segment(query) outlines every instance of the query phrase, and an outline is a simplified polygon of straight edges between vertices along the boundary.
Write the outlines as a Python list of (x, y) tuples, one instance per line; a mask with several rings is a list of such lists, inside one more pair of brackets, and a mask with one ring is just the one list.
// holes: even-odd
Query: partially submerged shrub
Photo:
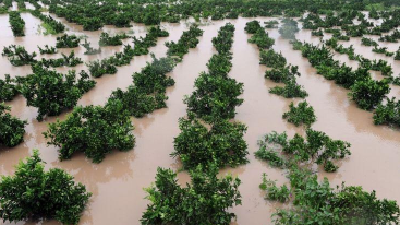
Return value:
[(385, 104), (379, 104), (374, 113), (374, 121), (375, 125), (380, 125), (387, 124), (395, 126), (400, 127), (400, 100), (397, 100), (397, 103), (395, 97), (391, 98), (392, 99), (387, 98), (387, 103)]
[(217, 178), (218, 168), (214, 165), (210, 165), (204, 173), (205, 167), (200, 165), (190, 171), (191, 183), (182, 188), (178, 183), (177, 176), (172, 170), (159, 168), (156, 176), (156, 180), (155, 184), (144, 190), (148, 193), (147, 199), (151, 201), (143, 215), (141, 221), (142, 225), (167, 224), (200, 224), (229, 225), (235, 216), (233, 213), (227, 212), (232, 206), (241, 204), (241, 196), (238, 188), (241, 183), (240, 178), (232, 178), (232, 176), (228, 176), (221, 178)]
[(123, 34), (119, 34), (112, 36), (111, 36), (107, 33), (102, 32), (100, 36), (99, 42), (99, 46), (115, 46), (122, 45), (122, 39), (125, 39), (130, 37), (124, 33)]
[(299, 67), (290, 65), (286, 67), (276, 68), (278, 69), (274, 68), (271, 70), (267, 70), (265, 74), (265, 78), (273, 81), (279, 83), (289, 83), (290, 81), (294, 81), (296, 80), (295, 76), (298, 75), (298, 76), (302, 75), (298, 72), (298, 68)]
[(178, 61), (182, 60), (183, 56), (187, 54), (188, 53), (190, 48), (195, 48), (199, 42), (199, 41), (197, 37), (202, 36), (204, 31), (200, 29), (197, 25), (192, 25), (188, 31), (183, 32), (182, 36), (180, 38), (177, 43), (174, 43), (173, 41), (165, 43), (168, 48), (167, 55), (171, 57), (178, 57), (179, 59)]
[(290, 110), (282, 115), (282, 118), (287, 119), (297, 127), (303, 124), (307, 127), (311, 127), (311, 124), (315, 122), (316, 120), (316, 116), (315, 116), (313, 107), (308, 105), (306, 101), (299, 103), (297, 107), (294, 106), (293, 101), (290, 105)]
[(23, 46), (19, 46), (11, 45), (8, 47), (4, 47), (3, 49), (2, 56), (8, 56), (9, 60), (13, 66), (20, 67), (18, 66), (23, 66), (29, 64), (33, 64), (36, 62), (35, 58), (36, 56), (36, 52), (33, 52), (32, 55), (29, 54)]
[(302, 86), (298, 84), (297, 84), (295, 80), (291, 80), (284, 85), (286, 86), (280, 87), (282, 86), (278, 86), (271, 88), (270, 87), (269, 93), (276, 94), (282, 96), (286, 98), (292, 98), (297, 97), (304, 98), (308, 95), (306, 91), (302, 90)]
[(271, 49), (267, 50), (260, 50), (259, 56), (260, 60), (259, 64), (265, 64), (267, 67), (277, 69), (285, 67), (287, 63), (287, 61), (285, 57), (283, 57), (281, 53), (278, 54), (275, 50)]
[(248, 40), (249, 43), (256, 44), (258, 48), (263, 49), (268, 49), (272, 47), (275, 43), (275, 39), (269, 37), (268, 33), (266, 32), (264, 28), (259, 28), (255, 34), (249, 39)]
[(94, 163), (101, 163), (107, 155), (113, 150), (128, 151), (134, 147), (135, 139), (131, 132), (133, 128), (128, 111), (123, 110), (123, 106), (120, 100), (109, 101), (105, 107), (91, 105), (86, 107), (79, 106), (74, 108), (73, 112), (63, 121), (58, 121), (54, 123), (50, 123), (48, 131), (44, 132), (45, 138), (49, 139), (47, 144), (61, 147), (59, 151), (59, 156), (60, 160), (69, 159), (77, 152), (83, 152), (87, 157), (92, 158)]
[(14, 37), (25, 36), (24, 33), (24, 29), (25, 23), (21, 16), (20, 12), (14, 11), (10, 11), (9, 14), (9, 20)]
[(85, 50), (84, 55), (93, 55), (100, 54), (101, 52), (101, 48), (94, 49), (96, 48), (91, 47), (89, 42), (87, 42), (87, 39), (85, 39), (85, 43), (81, 45), (87, 50)]
[[(6, 110), (11, 110), (11, 108), (7, 106), (2, 103), (0, 103), (0, 144), (6, 146), (11, 147), (15, 146), (19, 144), (23, 141), (23, 136), (25, 132), (25, 126), (28, 124), (27, 121), (21, 120), (17, 118), (12, 116), (8, 113), (6, 113)], [(1, 199), (0, 202), (1, 204)]]
[(78, 224), (78, 223), (87, 203), (92, 195), (92, 193), (86, 191), (85, 186), (80, 183), (75, 183), (74, 178), (63, 170), (58, 168), (52, 168), (45, 172), (44, 165), (37, 150), (34, 149), (33, 156), (26, 158), (26, 162), (21, 161), (16, 167), (15, 176), (2, 176), (0, 183), (0, 203), (1, 207), (0, 216), (4, 221), (16, 222), (25, 221), (31, 218), (53, 218), (64, 224)]
[(206, 73), (202, 73), (199, 78), (196, 79), (195, 84), (196, 90), (190, 96), (186, 96), (183, 103), (187, 104), (188, 110), (194, 113), (199, 117), (204, 119), (207, 121), (213, 121), (220, 118), (225, 119), (233, 118), (235, 114), (235, 108), (243, 103), (243, 99), (238, 97), (243, 93), (243, 83), (238, 83), (235, 79), (221, 77)]
[(247, 163), (246, 155), (248, 154), (247, 150), (247, 145), (243, 138), (246, 128), (242, 123), (234, 122), (230, 122), (226, 120), (220, 120), (214, 123), (210, 129), (206, 127), (198, 120), (190, 116), (187, 119), (183, 118), (180, 119), (180, 126), (181, 132), (178, 137), (174, 139), (174, 148), (175, 150), (171, 155), (175, 157), (179, 156), (185, 169), (190, 169), (195, 168), (198, 164), (207, 165), (207, 164), (215, 161), (217, 167), (221, 167), (230, 166), (234, 167), (243, 164)]
[(17, 89), (17, 87), (15, 79), (11, 79), (10, 75), (9, 74), (5, 74), (5, 79), (3, 80), (0, 79), (0, 102), (9, 101), (13, 99), (19, 92)]
[(247, 22), (244, 29), (246, 33), (251, 34), (255, 34), (261, 27), (258, 21), (250, 21), (252, 22)]
[(78, 47), (80, 42), (80, 38), (79, 38), (75, 35), (69, 35), (65, 34), (57, 38), (57, 42), (56, 47), (59, 48), (73, 48)]
[(302, 169), (294, 165), (290, 170), (289, 177), (291, 185), (291, 191), (290, 195), (294, 194), (293, 205), (290, 209), (278, 209), (274, 219), (276, 225), (293, 225), (316, 224), (335, 224), (366, 225), (395, 224), (399, 223), (400, 211), (396, 201), (386, 200), (388, 199), (381, 200), (377, 199), (375, 191), (369, 193), (363, 190), (362, 187), (346, 186), (342, 183), (342, 187), (337, 187), (337, 189), (331, 188), (327, 177), (320, 184), (316, 175), (312, 175), (308, 169)]
[(306, 140), (298, 133), (295, 134), (293, 139), (287, 141), (287, 136), (286, 131), (280, 134), (274, 131), (265, 135), (263, 139), (258, 142), (260, 149), (254, 154), (259, 158), (267, 162), (272, 166), (281, 167), (290, 166), (296, 163), (311, 161), (324, 166), (324, 169), (328, 172), (335, 172), (339, 167), (333, 163), (334, 160), (341, 159), (352, 153), (349, 151), (350, 143), (339, 140), (333, 140), (324, 132), (307, 129), (306, 132)]
[(95, 82), (88, 80), (89, 76), (82, 70), (80, 79), (77, 83), (75, 71), (69, 71), (69, 73), (64, 75), (53, 70), (49, 70), (35, 65), (33, 68), (33, 74), (28, 74), (23, 80), (21, 92), (27, 100), (27, 105), (37, 107), (38, 109), (38, 114), (37, 118), (39, 121), (44, 119), (45, 116), (56, 116), (61, 114), (63, 109), (71, 109), (76, 105), (79, 98), (86, 92), (95, 85)]
[(276, 186), (276, 181), (275, 181), (268, 179), (266, 174), (264, 172), (262, 182), (259, 186), (260, 189), (266, 191), (266, 199), (269, 200), (274, 201), (285, 202), (289, 200), (291, 194), (289, 188), (285, 185), (284, 185), (281, 187), (280, 188)]
[(38, 46), (39, 51), (40, 55), (49, 54), (57, 54), (58, 52), (57, 48), (53, 47), (50, 47), (47, 45), (46, 44), (44, 48), (42, 48)]
[(356, 82), (351, 88), (351, 93), (348, 94), (355, 102), (360, 108), (368, 110), (376, 107), (384, 98), (388, 94), (390, 90), (389, 86), (388, 81), (384, 80), (380, 81), (376, 81), (371, 79), (367, 79), (369, 80)]

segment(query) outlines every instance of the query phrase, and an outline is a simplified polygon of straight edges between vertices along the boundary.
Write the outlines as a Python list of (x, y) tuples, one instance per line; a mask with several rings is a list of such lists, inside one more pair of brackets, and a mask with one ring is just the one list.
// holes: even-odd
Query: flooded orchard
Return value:
[[(47, 163), (46, 168), (62, 168), (85, 185), (87, 190), (93, 193), (79, 224), (107, 225), (112, 224), (125, 225), (140, 224), (140, 220), (149, 202), (143, 189), (155, 181), (158, 167), (169, 168), (179, 172), (178, 178), (181, 185), (191, 180), (186, 171), (179, 170), (182, 166), (179, 159), (169, 156), (174, 150), (173, 140), (180, 134), (178, 119), (186, 116), (186, 106), (183, 102), (184, 95), (190, 95), (194, 89), (194, 83), (200, 72), (207, 70), (206, 63), (216, 51), (210, 40), (217, 35), (219, 28), (229, 22), (235, 25), (232, 66), (229, 77), (244, 83), (243, 104), (236, 109), (235, 121), (243, 122), (248, 127), (245, 137), (249, 153), (249, 163), (235, 168), (225, 168), (220, 170), (220, 175), (231, 174), (240, 178), (242, 183), (239, 189), (242, 196), (242, 205), (235, 206), (231, 211), (237, 215), (237, 220), (231, 224), (246, 225), (273, 224), (270, 217), (279, 207), (286, 207), (285, 204), (265, 201), (265, 191), (260, 190), (259, 186), (263, 172), (280, 185), (288, 183), (287, 171), (272, 167), (253, 156), (258, 149), (257, 141), (270, 131), (287, 132), (290, 139), (296, 132), (305, 135), (305, 128), (295, 126), (282, 118), (282, 114), (288, 111), (291, 102), (298, 103), (304, 100), (297, 98), (289, 99), (269, 93), (268, 89), (278, 84), (264, 78), (266, 67), (259, 64), (259, 51), (257, 46), (246, 42), (251, 35), (245, 33), (244, 28), (246, 23), (255, 20), (262, 22), (278, 19), (271, 17), (240, 18), (236, 20), (212, 21), (199, 26), (205, 31), (196, 48), (191, 49), (169, 75), (175, 80), (175, 84), (167, 89), (167, 108), (160, 109), (142, 118), (132, 118), (136, 142), (134, 150), (126, 152), (112, 151), (101, 164), (95, 164), (82, 153), (76, 154), (71, 159), (60, 162), (58, 155), (58, 148), (52, 145), (48, 146), (43, 134), (48, 128), (48, 123), (63, 120), (71, 111), (64, 112), (61, 116), (48, 118), (40, 122), (36, 120), (37, 108), (27, 107), (25, 98), (20, 95), (5, 104), (12, 106), (11, 115), (28, 121), (23, 143), (15, 147), (1, 149), (0, 154), (0, 175), (10, 175), (14, 174), (14, 167), (22, 159), (32, 154), (34, 149), (39, 149), (42, 159)], [(270, 37), (275, 38), (275, 44), (272, 48), (283, 55), (291, 65), (299, 67), (300, 76), (297, 80), (308, 93), (307, 102), (314, 107), (317, 120), (311, 128), (327, 133), (332, 139), (343, 140), (351, 143), (351, 155), (340, 162), (340, 167), (336, 173), (325, 173), (322, 168), (318, 168), (318, 178), (327, 177), (333, 188), (345, 181), (346, 185), (361, 186), (368, 192), (375, 190), (379, 199), (385, 198), (400, 201), (399, 180), (400, 164), (400, 130), (384, 126), (375, 126), (373, 122), (373, 113), (359, 108), (348, 97), (349, 91), (318, 74), (301, 52), (294, 50), (288, 40), (281, 37), (277, 29), (267, 28)], [(108, 74), (96, 79), (97, 85), (78, 101), (78, 105), (105, 105), (110, 94), (118, 88), (125, 90), (132, 82), (132, 73), (141, 71), (152, 58), (148, 55), (134, 57), (130, 64), (119, 68), (116, 74)], [(22, 13), (22, 17), (25, 21), (25, 37), (14, 38), (8, 24), (8, 15), (0, 15), (0, 48), (13, 44), (24, 46), (28, 52), (37, 51), (37, 46), (54, 46), (56, 42), (55, 36), (42, 34), (39, 19), (28, 13)], [(133, 23), (131, 28), (116, 28), (108, 25), (95, 32), (85, 32), (81, 26), (68, 23), (63, 18), (53, 17), (66, 25), (69, 34), (86, 35), (88, 41), (96, 48), (101, 31), (113, 34), (124, 32), (138, 37), (146, 35), (146, 26)], [(177, 42), (183, 31), (189, 30), (190, 23), (182, 20), (179, 24), (161, 23), (161, 27), (169, 32), (171, 36), (159, 38), (156, 46), (149, 49), (157, 57), (166, 57), (167, 47), (163, 44), (171, 40)], [(341, 43), (346, 47), (353, 45), (356, 53), (370, 59), (385, 59), (391, 64), (394, 76), (400, 74), (400, 62), (372, 52), (371, 47), (361, 46), (361, 38), (352, 38), (349, 42)], [(85, 62), (106, 58), (123, 49), (123, 45), (115, 47), (102, 47), (101, 55), (85, 56), (83, 47), (68, 49), (60, 49), (59, 53), (69, 54), (71, 50)], [(1, 78), (6, 74), (23, 76), (32, 73), (31, 66), (13, 67), (5, 56), (0, 58)], [(311, 35), (311, 30), (303, 29), (295, 37), (301, 41), (314, 44), (320, 44), (319, 38)], [(357, 62), (349, 60), (347, 56), (335, 53), (335, 58), (352, 67), (357, 68)], [(71, 69), (78, 71), (87, 69), (84, 63), (74, 68), (63, 67), (56, 70), (65, 73)], [(389, 96), (400, 97), (400, 87), (392, 85)], [(17, 224), (59, 224), (55, 221), (17, 222)], [(395, 43), (384, 43), (390, 51), (396, 51), (399, 46)], [(384, 77), (377, 72), (371, 72), (376, 80)], [(132, 39), (123, 39), (124, 44), (131, 43)]]

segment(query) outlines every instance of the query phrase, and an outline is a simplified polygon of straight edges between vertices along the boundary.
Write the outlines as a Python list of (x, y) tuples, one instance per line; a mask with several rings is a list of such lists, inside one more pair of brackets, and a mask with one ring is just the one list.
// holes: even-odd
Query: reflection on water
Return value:
[[(28, 121), (27, 132), (24, 143), (14, 148), (2, 149), (0, 153), (0, 174), (7, 175), (14, 173), (14, 166), (22, 158), (31, 154), (33, 149), (39, 149), (47, 168), (56, 167), (65, 169), (86, 186), (94, 194), (80, 224), (106, 225), (111, 224), (129, 225), (137, 224), (148, 202), (143, 188), (149, 186), (154, 180), (158, 166), (172, 168), (177, 171), (180, 167), (179, 160), (170, 157), (173, 147), (173, 140), (179, 133), (178, 119), (186, 114), (182, 98), (193, 91), (194, 81), (200, 72), (206, 70), (206, 63), (215, 52), (210, 41), (227, 21), (218, 21), (202, 27), (205, 31), (196, 50), (192, 49), (169, 75), (177, 82), (166, 91), (169, 98), (167, 102), (168, 108), (159, 110), (144, 118), (132, 119), (135, 126), (136, 146), (132, 152), (114, 152), (106, 157), (102, 164), (94, 164), (82, 154), (78, 154), (68, 161), (59, 162), (56, 147), (47, 145), (42, 133), (47, 129), (47, 123), (56, 121), (57, 118), (50, 118), (43, 122), (36, 121), (36, 108), (26, 106), (26, 100), (19, 96), (9, 103), (12, 107), (12, 114)], [(340, 139), (352, 143), (352, 155), (343, 162), (337, 174), (326, 174), (320, 169), (320, 177), (327, 176), (335, 186), (344, 181), (349, 185), (363, 186), (368, 191), (376, 190), (379, 198), (388, 198), (400, 201), (400, 193), (397, 189), (400, 184), (398, 177), (400, 169), (400, 132), (386, 127), (374, 126), (372, 120), (372, 113), (357, 108), (347, 97), (348, 91), (317, 74), (306, 59), (302, 58), (300, 51), (293, 51), (288, 41), (280, 38), (277, 29), (266, 29), (276, 41), (275, 50), (280, 51), (289, 63), (298, 66), (302, 75), (298, 80), (308, 93), (307, 101), (314, 107), (317, 119), (312, 128), (325, 132), (334, 139)], [(263, 78), (266, 68), (258, 63), (258, 50), (256, 46), (247, 43), (248, 36), (243, 30), (246, 22), (254, 19), (230, 20), (236, 27), (233, 50), (233, 66), (230, 77), (244, 83), (243, 105), (237, 108), (236, 120), (243, 122), (249, 127), (245, 137), (249, 147), (249, 163), (240, 167), (222, 169), (220, 175), (230, 174), (241, 177), (242, 183), (240, 188), (243, 198), (243, 204), (231, 210), (238, 215), (237, 221), (231, 225), (248, 225), (271, 224), (270, 216), (276, 209), (285, 205), (264, 201), (264, 194), (258, 187), (263, 173), (267, 173), (270, 179), (277, 180), (278, 186), (287, 182), (285, 171), (273, 168), (255, 158), (254, 153), (257, 149), (257, 142), (265, 133), (275, 130), (279, 132), (288, 131), (289, 136), (293, 136), (295, 132), (304, 133), (303, 128), (297, 128), (281, 118), (291, 101), (298, 103), (300, 99), (287, 99), (268, 93), (268, 89), (276, 84)], [(131, 75), (141, 70), (151, 58), (147, 55), (133, 58), (130, 65), (118, 68), (118, 73), (114, 75), (106, 75), (99, 79), (95, 88), (83, 96), (78, 105), (104, 105), (109, 95), (119, 87), (123, 89), (132, 83)], [(37, 45), (42, 46), (46, 45), (55, 46), (56, 36), (37, 34), (37, 28), (40, 24), (39, 20), (31, 15), (23, 13), (22, 16), (26, 23), (26, 37), (14, 38), (8, 24), (8, 15), (0, 15), (1, 47), (16, 44), (24, 45), (29, 52), (37, 51)], [(184, 30), (188, 28), (183, 21), (180, 25), (163, 23), (162, 26), (170, 32), (170, 37), (159, 39), (157, 46), (151, 48), (158, 58), (164, 56), (167, 50), (163, 43), (170, 40), (177, 41)], [(352, 38), (345, 46), (354, 45), (356, 54), (361, 54), (370, 59), (382, 58), (391, 62), (395, 76), (400, 72), (400, 64), (384, 56), (377, 55), (368, 47), (361, 46), (360, 38)], [(64, 22), (70, 33), (85, 35), (93, 47), (97, 47), (100, 32), (83, 32), (82, 26), (66, 23), (63, 18), (53, 17)], [(30, 67), (12, 67), (6, 57), (0, 57), (1, 74), (24, 75), (31, 73)], [(122, 50), (122, 46), (102, 48), (102, 55), (90, 56), (83, 55), (84, 49), (80, 47), (74, 49), (76, 56), (88, 61), (111, 56), (114, 52)], [(132, 28), (115, 28), (108, 25), (101, 30), (111, 33), (127, 32), (136, 36), (143, 36), (147, 32), (143, 25), (134, 24)], [(320, 39), (311, 36), (311, 31), (301, 31), (296, 37), (309, 43), (318, 44)], [(191, 180), (188, 174), (182, 171), (178, 177), (182, 185)], [(354, 65), (345, 55), (337, 58), (349, 65)], [(400, 88), (392, 87), (391, 95), (399, 97)], [(384, 43), (392, 51), (397, 48), (396, 44)], [(274, 18), (257, 18), (261, 23)], [(75, 70), (87, 69), (85, 65), (80, 64)], [(59, 51), (69, 55), (71, 49), (63, 49)], [(59, 224), (54, 221), (47, 221), (42, 224)], [(61, 68), (57, 71), (66, 72), (70, 68)], [(132, 39), (125, 39), (124, 44), (130, 43)], [(58, 118), (64, 119), (67, 112)], [(32, 222), (19, 224), (37, 224)]]

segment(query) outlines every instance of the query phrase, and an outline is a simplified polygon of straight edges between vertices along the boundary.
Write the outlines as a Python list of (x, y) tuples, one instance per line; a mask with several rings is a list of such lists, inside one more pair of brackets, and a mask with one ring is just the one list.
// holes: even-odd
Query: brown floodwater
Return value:
[[(216, 36), (220, 26), (224, 25), (227, 21), (217, 21), (200, 27), (205, 31), (197, 48), (191, 50), (170, 74), (176, 83), (167, 90), (167, 108), (158, 110), (144, 118), (132, 120), (135, 127), (136, 146), (129, 152), (114, 151), (100, 164), (94, 164), (82, 154), (78, 154), (68, 161), (59, 162), (57, 147), (47, 145), (42, 133), (46, 131), (48, 122), (54, 122), (58, 118), (50, 118), (42, 122), (36, 120), (36, 108), (26, 106), (26, 100), (20, 95), (8, 104), (12, 106), (12, 114), (28, 121), (24, 143), (14, 148), (0, 149), (0, 175), (13, 175), (15, 165), (23, 158), (29, 156), (34, 149), (39, 149), (47, 168), (55, 167), (64, 169), (75, 177), (76, 181), (82, 182), (93, 195), (81, 219), (80, 224), (91, 225), (133, 225), (140, 224), (139, 220), (148, 203), (143, 188), (148, 187), (154, 180), (158, 167), (171, 168), (177, 171), (181, 167), (179, 160), (169, 157), (173, 150), (173, 139), (179, 135), (178, 118), (185, 116), (185, 106), (182, 101), (184, 95), (188, 95), (194, 90), (193, 85), (200, 72), (206, 70), (206, 63), (215, 52), (210, 40)], [(348, 185), (362, 186), (368, 191), (376, 190), (378, 198), (387, 198), (400, 201), (400, 131), (383, 126), (373, 126), (372, 113), (358, 108), (347, 96), (348, 91), (332, 82), (326, 80), (301, 56), (301, 52), (293, 50), (288, 40), (281, 39), (277, 29), (266, 29), (276, 42), (273, 48), (283, 54), (291, 64), (298, 66), (302, 75), (298, 80), (308, 93), (307, 102), (314, 107), (317, 119), (311, 128), (325, 132), (332, 138), (351, 142), (352, 155), (341, 162), (341, 167), (336, 174), (326, 174), (319, 168), (320, 178), (328, 177), (333, 187), (345, 181)], [(240, 188), (243, 204), (233, 208), (232, 212), (237, 213), (237, 221), (231, 223), (237, 225), (271, 225), (271, 214), (282, 205), (264, 200), (264, 193), (258, 189), (262, 174), (266, 173), (280, 185), (287, 182), (285, 171), (270, 167), (254, 157), (254, 152), (258, 150), (257, 142), (264, 134), (274, 130), (280, 132), (287, 131), (291, 138), (295, 132), (304, 133), (304, 128), (297, 128), (280, 117), (288, 110), (290, 102), (299, 103), (302, 99), (288, 99), (267, 93), (268, 89), (278, 84), (264, 79), (265, 66), (259, 65), (258, 50), (256, 46), (246, 42), (249, 37), (244, 31), (245, 23), (255, 18), (241, 18), (237, 20), (228, 20), (236, 27), (233, 49), (233, 66), (230, 76), (240, 82), (244, 83), (243, 105), (237, 108), (235, 120), (243, 122), (249, 127), (244, 139), (248, 142), (249, 159), (250, 163), (239, 167), (222, 169), (221, 174), (232, 174), (239, 177), (242, 181)], [(151, 60), (150, 56), (141, 56), (133, 59), (130, 65), (118, 68), (118, 74), (106, 75), (98, 79), (96, 87), (81, 98), (77, 105), (104, 105), (111, 92), (119, 87), (123, 89), (132, 83), (131, 74), (140, 70)], [(21, 14), (26, 23), (25, 37), (14, 38), (8, 23), (8, 15), (0, 15), (0, 48), (13, 44), (24, 45), (29, 52), (38, 51), (37, 46), (55, 46), (56, 36), (44, 35), (38, 19), (27, 13)], [(150, 49), (158, 57), (165, 56), (167, 48), (163, 45), (167, 41), (177, 41), (182, 33), (188, 29), (188, 24), (184, 22), (180, 24), (161, 23), (170, 33), (170, 37), (160, 38), (156, 47)], [(371, 48), (362, 46), (360, 38), (352, 38), (351, 42), (344, 42), (344, 46), (354, 45), (356, 53), (371, 59), (384, 58), (391, 63), (396, 77), (400, 71), (400, 64), (389, 58), (373, 53)], [(100, 32), (83, 32), (82, 26), (75, 25), (55, 16), (57, 20), (64, 22), (70, 34), (85, 35), (93, 47), (97, 47)], [(3, 74), (24, 75), (31, 73), (30, 67), (12, 67), (6, 57), (0, 57), (1, 79)], [(87, 61), (109, 57), (123, 47), (103, 47), (101, 54), (96, 56), (85, 56), (83, 46), (73, 49), (77, 56)], [(107, 26), (101, 30), (111, 33), (127, 32), (136, 36), (143, 36), (147, 32), (143, 25), (133, 24), (132, 28), (118, 28)], [(319, 38), (311, 36), (311, 31), (303, 30), (295, 36), (301, 40), (310, 43), (319, 44)], [(59, 224), (55, 221), (21, 222), (16, 224)], [(356, 62), (349, 61), (347, 56), (337, 56), (339, 60), (356, 67)], [(182, 185), (190, 178), (184, 171), (178, 176)], [(400, 88), (392, 86), (391, 96), (400, 97)], [(398, 44), (385, 44), (391, 50), (397, 50)], [(86, 65), (82, 64), (73, 69), (79, 70), (86, 69)], [(261, 22), (277, 18), (256, 18)], [(59, 51), (69, 55), (71, 49), (63, 49)], [(72, 68), (56, 69), (61, 72), (65, 72)], [(64, 119), (68, 112), (64, 112), (59, 118)], [(132, 39), (125, 39), (124, 44), (130, 43)], [(374, 72), (377, 79), (383, 77)]]

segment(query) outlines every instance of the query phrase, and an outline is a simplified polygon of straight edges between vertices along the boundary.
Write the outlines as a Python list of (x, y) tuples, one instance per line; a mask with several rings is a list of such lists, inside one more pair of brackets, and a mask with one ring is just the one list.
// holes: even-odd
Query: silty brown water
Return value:
[[(200, 72), (206, 70), (206, 63), (215, 52), (210, 40), (217, 35), (218, 29), (228, 21), (218, 21), (201, 27), (205, 32), (197, 48), (191, 50), (170, 74), (176, 83), (166, 91), (169, 98), (167, 102), (168, 108), (159, 110), (144, 118), (132, 120), (135, 126), (136, 147), (130, 152), (113, 152), (100, 164), (94, 164), (82, 154), (75, 155), (70, 161), (59, 162), (56, 146), (46, 146), (46, 141), (41, 133), (47, 130), (47, 123), (56, 121), (56, 118), (50, 118), (43, 122), (36, 121), (36, 108), (28, 107), (24, 98), (19, 96), (9, 103), (12, 107), (12, 114), (29, 121), (24, 143), (16, 147), (0, 150), (0, 174), (5, 175), (13, 174), (15, 165), (23, 158), (31, 154), (33, 149), (39, 149), (47, 168), (56, 167), (64, 169), (85, 185), (89, 191), (93, 192), (93, 196), (79, 224), (105, 225), (110, 224), (128, 225), (140, 224), (139, 220), (148, 203), (143, 188), (148, 187), (154, 180), (158, 166), (176, 169), (180, 168), (179, 160), (170, 157), (173, 147), (173, 138), (179, 134), (178, 119), (184, 116), (186, 108), (182, 101), (183, 96), (192, 93), (194, 82)], [(267, 29), (271, 37), (276, 38), (275, 50), (280, 51), (289, 63), (298, 66), (302, 75), (298, 80), (308, 93), (307, 102), (314, 107), (317, 119), (312, 128), (328, 133), (331, 138), (344, 140), (351, 143), (352, 155), (343, 161), (338, 172), (334, 174), (326, 174), (319, 168), (320, 179), (327, 175), (333, 186), (340, 185), (343, 180), (348, 185), (362, 186), (369, 191), (376, 190), (378, 198), (387, 198), (400, 201), (400, 192), (396, 189), (400, 184), (400, 131), (373, 125), (372, 113), (359, 109), (347, 96), (348, 91), (317, 74), (300, 52), (292, 49), (288, 41), (280, 38), (277, 29)], [(237, 108), (235, 120), (243, 122), (249, 127), (245, 137), (249, 147), (249, 163), (240, 167), (222, 169), (220, 174), (233, 174), (243, 180), (240, 189), (244, 203), (231, 209), (238, 216), (237, 221), (231, 224), (246, 225), (272, 224), (270, 215), (282, 204), (264, 201), (264, 194), (258, 187), (263, 173), (267, 173), (270, 178), (278, 180), (279, 186), (287, 181), (284, 170), (272, 168), (255, 158), (254, 153), (257, 149), (257, 142), (265, 133), (275, 130), (279, 132), (287, 131), (291, 138), (295, 132), (304, 133), (303, 128), (297, 128), (280, 117), (288, 110), (290, 102), (298, 103), (302, 99), (287, 99), (268, 93), (268, 88), (278, 85), (263, 78), (266, 67), (259, 65), (258, 51), (257, 47), (246, 42), (249, 35), (244, 33), (244, 25), (255, 18), (241, 19), (229, 21), (235, 25), (233, 52), (233, 68), (229, 76), (244, 84), (243, 105)], [(151, 60), (150, 56), (135, 57), (130, 65), (118, 68), (118, 73), (114, 75), (105, 75), (98, 80), (95, 88), (83, 96), (78, 105), (104, 105), (111, 92), (119, 87), (123, 89), (131, 84), (133, 72), (139, 71)], [(37, 50), (36, 46), (55, 45), (55, 36), (46, 36), (37, 34), (40, 21), (31, 15), (23, 13), (22, 16), (26, 23), (25, 37), (14, 38), (8, 25), (8, 15), (0, 15), (1, 47), (13, 44), (24, 45), (29, 52)], [(165, 56), (166, 50), (164, 43), (171, 40), (177, 41), (182, 33), (189, 27), (183, 22), (179, 24), (162, 24), (170, 33), (170, 37), (159, 39), (157, 46), (150, 49), (158, 57)], [(382, 57), (391, 62), (395, 74), (399, 74), (400, 70), (399, 64), (383, 56), (377, 56), (367, 47), (361, 46), (360, 39), (353, 39), (344, 46), (353, 44), (357, 53), (371, 59)], [(87, 36), (93, 47), (97, 47), (100, 32), (83, 32), (81, 26), (71, 24), (60, 18), (54, 17), (67, 25), (68, 32)], [(30, 67), (12, 67), (7, 58), (3, 56), (0, 60), (1, 74), (24, 75), (31, 73)], [(109, 57), (117, 51), (121, 51), (123, 47), (104, 47), (100, 56), (84, 56), (82, 46), (74, 49), (76, 56), (86, 61)], [(142, 25), (134, 24), (133, 28), (124, 28), (104, 27), (103, 31), (114, 33), (134, 31), (134, 35), (143, 36), (146, 30)], [(295, 37), (310, 43), (319, 44), (319, 39), (311, 36), (311, 31), (303, 30)], [(184, 171), (178, 176), (182, 184), (189, 181), (189, 177)], [(391, 96), (399, 97), (400, 88), (392, 86)], [(345, 56), (339, 56), (340, 61), (357, 66)], [(392, 51), (398, 47), (394, 44), (386, 44)], [(261, 23), (274, 18), (257, 18)], [(46, 221), (39, 224), (59, 224), (54, 221)], [(79, 70), (87, 68), (82, 64), (73, 69)], [(72, 49), (62, 49), (63, 54), (69, 54)], [(64, 112), (59, 118), (64, 119), (68, 112)], [(19, 224), (37, 224), (33, 222), (20, 222)], [(69, 68), (56, 69), (65, 73)], [(128, 44), (132, 39), (125, 39), (123, 43)]]

